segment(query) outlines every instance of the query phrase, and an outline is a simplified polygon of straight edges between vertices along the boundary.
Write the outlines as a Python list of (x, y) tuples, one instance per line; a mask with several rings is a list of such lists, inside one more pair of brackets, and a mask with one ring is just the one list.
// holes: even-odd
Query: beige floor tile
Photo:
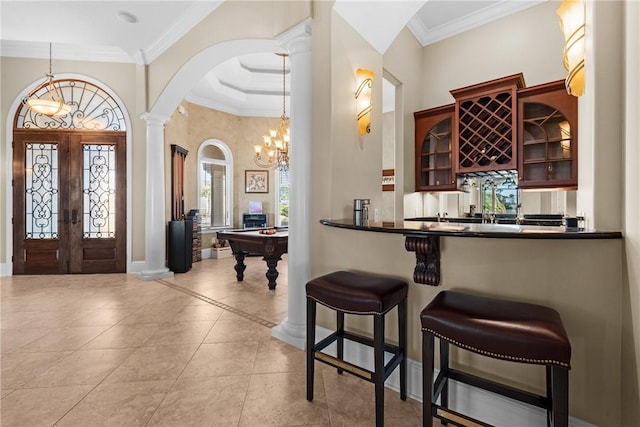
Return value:
[(214, 321), (194, 321), (192, 322), (175, 322), (162, 324), (148, 340), (145, 344), (146, 346), (171, 345), (189, 343), (201, 343), (213, 326)]
[(60, 360), (72, 354), (71, 352), (45, 352), (43, 353), (13, 353), (2, 356), (1, 364), (2, 368), (0, 381), (3, 389), (11, 389), (20, 387), (27, 382), (31, 380), (55, 364)]
[(225, 312), (217, 322), (213, 326), (206, 338), (204, 339), (204, 343), (230, 342), (243, 341), (260, 341), (269, 340), (271, 336), (270, 329), (256, 323), (234, 314), (227, 314), (230, 312)]
[(101, 349), (97, 350), (85, 350), (77, 351), (57, 363), (26, 384), (25, 387), (35, 388), (36, 387), (46, 387), (76, 385), (97, 385), (122, 363), (134, 350), (132, 349)]
[(271, 337), (270, 341), (260, 341), (255, 362), (253, 368), (253, 373), (300, 372), (305, 372), (306, 368), (306, 358), (304, 351)]
[(173, 321), (175, 317), (182, 309), (186, 304), (179, 302), (178, 304), (170, 302), (165, 304), (148, 304), (138, 309), (118, 323), (120, 325), (136, 325), (144, 323), (164, 323)]
[(108, 328), (108, 326), (88, 326), (86, 327), (70, 327), (55, 329), (46, 335), (20, 348), (18, 352), (32, 352), (77, 350), (79, 348), (96, 337)]
[(0, 424), (4, 427), (27, 427), (52, 426), (83, 397), (90, 392), (93, 386), (70, 386), (62, 387), (27, 389), (17, 390), (2, 399), (2, 411)]
[(240, 375), (246, 374), (251, 372), (256, 356), (258, 346), (258, 342), (246, 341), (248, 342), (228, 342), (222, 343), (202, 344), (189, 363), (182, 374), (181, 378)]
[(83, 312), (78, 312), (79, 316), (75, 318), (68, 323), (68, 326), (98, 326), (105, 325), (110, 326), (116, 324), (129, 315), (133, 313), (134, 309), (96, 309)]
[(286, 426), (329, 423), (329, 415), (326, 401), (324, 397), (322, 379), (320, 375), (316, 376), (314, 389), (316, 393), (312, 402), (306, 401), (306, 381), (304, 373), (279, 373), (275, 374), (268, 374), (252, 375), (239, 426)]
[(16, 391), (13, 389), (4, 389), (0, 390), (0, 398), (4, 398), (10, 394), (14, 391)]
[(217, 321), (224, 311), (223, 309), (200, 300), (194, 300), (198, 303), (192, 303), (186, 306), (176, 315), (175, 320), (180, 322), (199, 321)]
[(48, 334), (52, 330), (44, 328), (40, 328), (36, 329), (2, 329), (1, 333), (0, 342), (1, 350), (2, 354), (6, 354), (16, 350), (29, 343)]
[(148, 424), (147, 427), (167, 427), (171, 426), (180, 427), (193, 427), (197, 426), (208, 427), (221, 426), (219, 427), (235, 426), (239, 421), (249, 382), (249, 376), (186, 378), (179, 379), (164, 400)]
[(101, 384), (90, 393), (55, 426), (94, 427), (102, 426), (127, 427), (144, 426), (151, 417), (167, 394), (173, 383), (172, 379), (162, 381), (137, 382), (113, 384)]
[(105, 383), (115, 383), (145, 381), (155, 381), (171, 379), (176, 379), (189, 361), (198, 347), (198, 344), (184, 344), (186, 345), (171, 346), (143, 347), (139, 348), (114, 371), (105, 379)]
[(142, 347), (145, 343), (158, 329), (159, 325), (155, 323), (146, 323), (137, 325), (116, 325), (110, 328), (83, 346), (82, 349), (118, 348), (133, 348)]

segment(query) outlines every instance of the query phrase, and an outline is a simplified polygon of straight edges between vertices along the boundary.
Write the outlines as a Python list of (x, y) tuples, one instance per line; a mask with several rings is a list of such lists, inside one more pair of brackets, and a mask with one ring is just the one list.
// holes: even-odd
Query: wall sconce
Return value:
[(563, 58), (564, 66), (569, 73), (566, 79), (566, 84), (567, 92), (572, 95), (577, 97), (583, 95), (585, 80), (585, 70), (584, 66), (585, 52), (585, 8), (583, 0), (564, 0), (557, 11), (560, 18), (560, 25), (564, 34), (565, 42), (563, 53)]
[(357, 108), (357, 119), (359, 132), (362, 136), (370, 132), (370, 126), (372, 105), (371, 103), (373, 79), (375, 75), (373, 72), (368, 70), (358, 68), (356, 72), (357, 89), (355, 93)]

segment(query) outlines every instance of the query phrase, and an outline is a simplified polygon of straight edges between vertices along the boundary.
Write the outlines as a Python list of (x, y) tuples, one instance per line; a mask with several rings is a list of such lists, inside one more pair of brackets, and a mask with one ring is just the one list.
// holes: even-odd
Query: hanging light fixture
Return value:
[[(53, 80), (54, 76), (51, 70), (51, 54), (52, 44), (49, 42), (49, 71), (46, 75), (46, 80), (29, 93), (23, 102), (29, 109), (37, 113), (49, 116), (65, 116), (70, 112), (71, 108), (70, 106), (64, 103), (59, 91), (56, 87)], [(48, 88), (46, 94), (41, 98), (37, 97), (36, 93), (44, 87)]]
[(564, 66), (568, 72), (566, 80), (566, 89), (569, 94), (578, 97), (583, 94), (585, 83), (585, 6), (583, 0), (564, 0), (557, 11), (560, 18), (560, 25), (564, 35), (565, 40), (565, 44), (563, 52), (563, 60)]
[(286, 115), (285, 105), (286, 99), (285, 77), (286, 73), (285, 66), (285, 60), (288, 54), (284, 53), (275, 53), (282, 57), (283, 105), (283, 111), (278, 128), (274, 130), (270, 130), (268, 135), (264, 136), (263, 145), (256, 145), (254, 161), (260, 167), (287, 171), (289, 168), (289, 154), (290, 138), (289, 119)]

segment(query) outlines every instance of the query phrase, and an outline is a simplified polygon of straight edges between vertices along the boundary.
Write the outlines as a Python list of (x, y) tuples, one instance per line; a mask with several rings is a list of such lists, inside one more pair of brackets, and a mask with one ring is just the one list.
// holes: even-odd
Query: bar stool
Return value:
[[(539, 407), (547, 410), (547, 426), (564, 427), (568, 426), (568, 372), (570, 368), (571, 346), (558, 312), (550, 308), (538, 305), (472, 295), (453, 291), (441, 291), (424, 309), (420, 314), (423, 336), (423, 425), (432, 427), (433, 417), (439, 418), (442, 424), (468, 425), (473, 422), (483, 426), (488, 425), (448, 408), (448, 383), (451, 379)], [(489, 357), (524, 363), (546, 366), (546, 396), (537, 395), (463, 372), (449, 367), (449, 344)], [(434, 338), (439, 338), (440, 356), (440, 371), (434, 383)], [(436, 403), (440, 395), (440, 406)]]
[[(306, 284), (307, 306), (307, 342), (306, 346), (307, 368), (307, 400), (313, 401), (314, 365), (315, 359), (337, 368), (338, 373), (345, 371), (373, 383), (375, 387), (375, 402), (376, 426), (381, 427), (384, 422), (384, 382), (397, 366), (400, 365), (400, 398), (406, 401), (406, 353), (407, 331), (407, 283), (396, 279), (365, 275), (344, 271), (338, 271), (312, 279)], [(374, 370), (371, 371), (343, 360), (345, 338), (374, 348)], [(337, 314), (336, 331), (316, 344), (315, 342), (316, 312), (316, 302), (335, 310)], [(373, 339), (344, 331), (344, 313), (360, 315), (374, 315)], [(397, 306), (398, 308), (399, 341), (397, 346), (385, 343), (385, 314)], [(337, 341), (337, 358), (322, 352), (322, 349)], [(385, 366), (384, 359), (385, 351), (394, 355)]]

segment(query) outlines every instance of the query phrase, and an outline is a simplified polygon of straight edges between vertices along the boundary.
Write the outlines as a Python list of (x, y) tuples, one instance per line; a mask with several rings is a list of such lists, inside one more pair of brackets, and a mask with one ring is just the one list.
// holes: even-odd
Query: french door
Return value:
[(49, 274), (126, 272), (126, 131), (105, 131), (31, 130), (15, 129), (14, 133), (13, 158), (13, 270), (14, 274)]

